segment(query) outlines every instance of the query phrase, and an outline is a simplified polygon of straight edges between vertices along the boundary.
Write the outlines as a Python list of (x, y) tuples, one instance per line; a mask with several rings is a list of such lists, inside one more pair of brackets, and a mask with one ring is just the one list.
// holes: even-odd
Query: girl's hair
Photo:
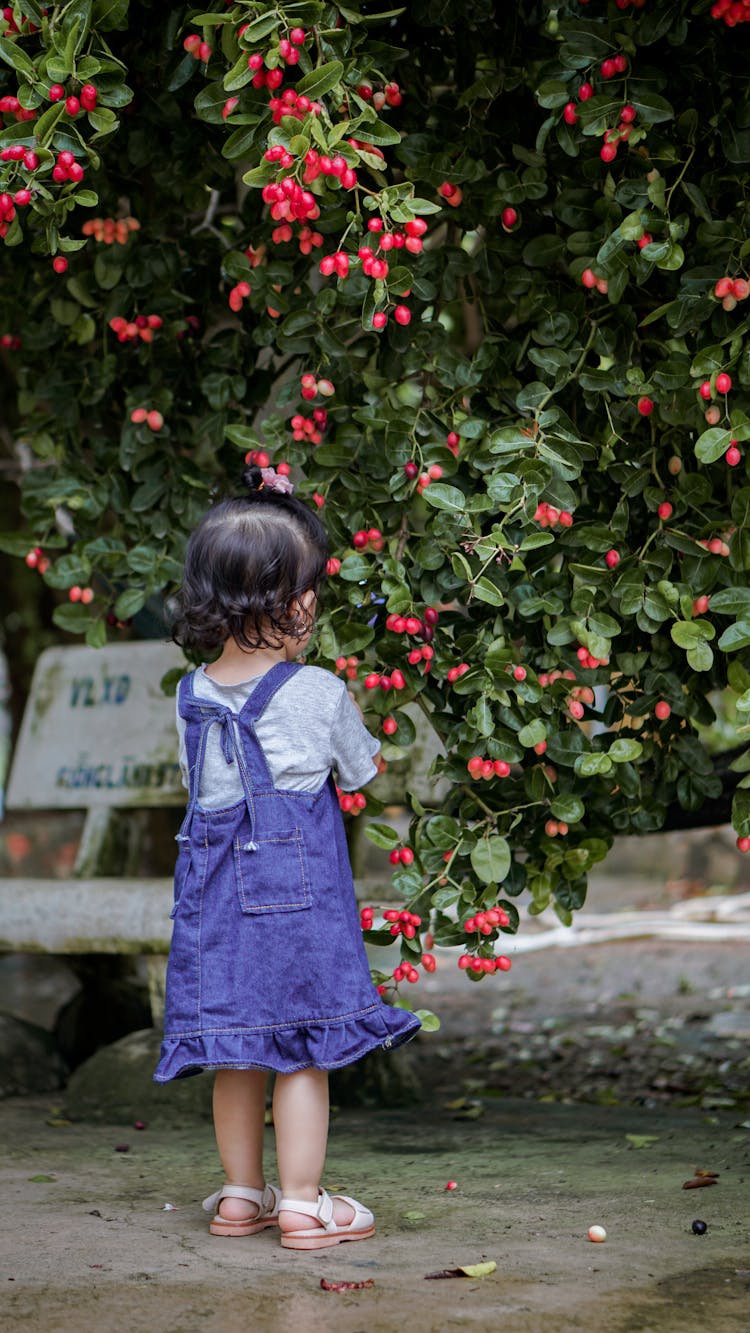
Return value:
[(263, 484), (261, 469), (253, 464), (246, 468), (242, 479), (249, 493), (243, 497), (221, 501), (208, 511), (190, 537), (186, 549), (182, 586), (178, 595), (179, 609), (171, 637), (186, 650), (209, 656), (231, 636), (245, 649), (279, 646), (283, 637), (302, 638), (310, 631), (314, 617), (313, 610), (306, 612), (299, 601), (310, 588), (317, 596), (326, 568), (328, 541), (321, 519), (300, 500)]

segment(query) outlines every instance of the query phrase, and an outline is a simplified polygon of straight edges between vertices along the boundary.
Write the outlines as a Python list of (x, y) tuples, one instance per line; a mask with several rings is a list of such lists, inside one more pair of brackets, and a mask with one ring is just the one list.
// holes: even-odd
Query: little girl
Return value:
[[(318, 517), (293, 495), (289, 479), (253, 465), (245, 470), (246, 497), (219, 502), (205, 515), (188, 542), (175, 638), (183, 647), (216, 659), (182, 679), (176, 701), (183, 773), (189, 795), (175, 877), (174, 927), (167, 974), (165, 1036), (155, 1077), (160, 1083), (209, 1069), (216, 1071), (213, 1099), (215, 1133), (227, 1182), (205, 1202), (215, 1236), (246, 1236), (278, 1224), (285, 1248), (318, 1249), (374, 1235), (373, 1214), (349, 1196), (329, 1195), (319, 1187), (328, 1140), (328, 1070), (352, 1063), (374, 1048), (392, 1048), (411, 1038), (421, 1025), (415, 1014), (384, 1004), (370, 977), (332, 769), (341, 787), (353, 791), (376, 776), (379, 744), (368, 732), (342, 681), (323, 669), (294, 662), (310, 639), (328, 552), (326, 534)], [(262, 1156), (267, 1074), (276, 1071), (272, 1106), (281, 1189), (265, 1183)]]

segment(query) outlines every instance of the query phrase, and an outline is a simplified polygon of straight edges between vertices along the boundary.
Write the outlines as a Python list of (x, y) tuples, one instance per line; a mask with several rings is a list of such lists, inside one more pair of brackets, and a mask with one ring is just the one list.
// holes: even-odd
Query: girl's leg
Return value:
[[(274, 1090), (273, 1111), (280, 1181), (283, 1196), (316, 1203), (326, 1154), (329, 1116), (328, 1072), (310, 1068), (286, 1075), (277, 1073)], [(307, 1229), (317, 1224), (310, 1216), (282, 1209), (278, 1218), (283, 1231)], [(348, 1204), (336, 1202), (334, 1206), (334, 1219), (339, 1225), (352, 1221), (353, 1211)]]
[[(213, 1094), (214, 1125), (219, 1153), (228, 1183), (248, 1186), (262, 1190), (265, 1184), (262, 1161), (267, 1075), (266, 1071), (221, 1069), (216, 1072)], [(253, 1217), (259, 1212), (257, 1204), (240, 1199), (222, 1199), (218, 1213), (229, 1220), (240, 1221)]]

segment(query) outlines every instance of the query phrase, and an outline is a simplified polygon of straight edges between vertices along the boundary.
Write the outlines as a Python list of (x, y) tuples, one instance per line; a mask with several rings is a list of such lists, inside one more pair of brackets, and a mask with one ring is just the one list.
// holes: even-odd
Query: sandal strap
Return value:
[(202, 1208), (208, 1212), (215, 1212), (222, 1199), (229, 1197), (242, 1199), (256, 1204), (259, 1209), (258, 1217), (277, 1211), (277, 1203), (280, 1198), (280, 1191), (268, 1183), (263, 1191), (248, 1186), (225, 1184), (213, 1194), (203, 1201)]
[(317, 1204), (307, 1200), (298, 1200), (282, 1197), (279, 1204), (279, 1211), (284, 1210), (297, 1212), (319, 1220), (326, 1231), (335, 1225), (333, 1218), (333, 1204), (331, 1198), (325, 1190), (320, 1188)]

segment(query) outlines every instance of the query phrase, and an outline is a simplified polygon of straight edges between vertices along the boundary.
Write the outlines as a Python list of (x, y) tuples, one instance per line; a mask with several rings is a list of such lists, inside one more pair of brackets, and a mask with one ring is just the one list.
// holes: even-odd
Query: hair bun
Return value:
[(242, 475), (242, 481), (249, 494), (254, 496), (262, 493), (264, 482), (262, 471), (260, 467), (255, 463), (251, 463), (246, 466)]

